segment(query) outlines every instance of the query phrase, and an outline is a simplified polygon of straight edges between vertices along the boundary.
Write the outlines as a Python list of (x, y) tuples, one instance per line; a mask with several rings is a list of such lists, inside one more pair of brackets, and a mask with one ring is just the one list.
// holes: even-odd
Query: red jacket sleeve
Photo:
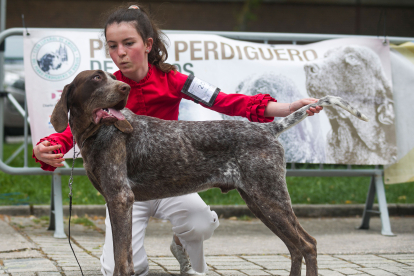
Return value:
[[(274, 117), (265, 117), (264, 114), (265, 109), (269, 101), (277, 102), (276, 100), (268, 94), (258, 94), (253, 96), (249, 96), (242, 94), (227, 94), (220, 91), (212, 107), (201, 104), (203, 107), (231, 116), (241, 116), (246, 118), (250, 121), (263, 123), (272, 122), (274, 119)], [(183, 98), (190, 100), (194, 99), (183, 93)]]
[(274, 119), (274, 117), (265, 117), (264, 114), (265, 109), (269, 101), (277, 101), (268, 94), (258, 94), (253, 96), (249, 96), (242, 94), (228, 94), (220, 92), (217, 97), (212, 107), (204, 106), (210, 109), (227, 115), (234, 116), (241, 116), (246, 118), (250, 121), (263, 123), (268, 122), (272, 122)]
[[(265, 123), (274, 121), (274, 117), (265, 117), (264, 114), (265, 109), (269, 101), (277, 102), (276, 100), (268, 94), (259, 94), (252, 96), (241, 94), (228, 94), (221, 92), (219, 92), (212, 107), (210, 107), (200, 103), (203, 107), (231, 116), (239, 116), (244, 117), (253, 122)], [(172, 85), (181, 95), (182, 98), (194, 101), (194, 99), (183, 93), (181, 91), (188, 77), (188, 76), (178, 72), (174, 72), (172, 75), (170, 72)]]
[[(55, 133), (41, 139), (40, 140), (36, 145), (44, 141), (49, 141), (51, 145), (51, 146), (59, 144), (63, 146), (61, 148), (54, 151), (53, 153), (56, 154), (60, 153), (65, 154), (73, 147), (73, 136), (70, 129), (69, 124), (65, 131), (61, 133)], [(33, 150), (33, 154), (32, 156), (36, 161), (37, 162), (41, 164), (41, 168), (46, 171), (53, 171), (57, 168), (52, 166), (51, 166), (37, 159)]]
[[(253, 122), (261, 122), (259, 123), (272, 122), (275, 117), (265, 117), (264, 114), (265, 109), (269, 101), (277, 102), (276, 100), (268, 94), (259, 94), (252, 96), (241, 94), (228, 94), (221, 92), (219, 92), (212, 107), (210, 107), (200, 103), (203, 107), (231, 116), (239, 116), (244, 117)], [(168, 73), (171, 86), (173, 90), (180, 94), (180, 97), (185, 99), (194, 101), (194, 99), (183, 93), (181, 91), (188, 77), (188, 76), (178, 72), (172, 72)]]

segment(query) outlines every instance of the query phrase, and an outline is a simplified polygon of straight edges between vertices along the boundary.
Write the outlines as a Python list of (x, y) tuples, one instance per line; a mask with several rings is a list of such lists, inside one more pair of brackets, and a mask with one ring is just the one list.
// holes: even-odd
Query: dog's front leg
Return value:
[(107, 197), (107, 205), (109, 212), (112, 230), (113, 240), (113, 247), (115, 263), (114, 276), (125, 276), (134, 275), (134, 267), (132, 259), (132, 208), (134, 200), (134, 195), (130, 188), (123, 186), (116, 194), (109, 197)]

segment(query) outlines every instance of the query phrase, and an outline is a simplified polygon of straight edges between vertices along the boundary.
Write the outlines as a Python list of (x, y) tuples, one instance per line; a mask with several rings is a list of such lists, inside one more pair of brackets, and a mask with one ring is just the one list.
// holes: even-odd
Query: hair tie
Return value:
[(139, 7), (136, 5), (132, 5), (127, 9), (135, 9), (139, 10)]

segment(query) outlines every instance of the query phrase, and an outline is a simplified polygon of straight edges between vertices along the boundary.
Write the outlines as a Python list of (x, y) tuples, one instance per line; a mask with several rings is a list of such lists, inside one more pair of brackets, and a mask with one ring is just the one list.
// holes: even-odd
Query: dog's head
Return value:
[(60, 68), (62, 64), (62, 61), (59, 55), (52, 53), (45, 53), (39, 61), (38, 59), (38, 64), (44, 72), (48, 72), (51, 70), (56, 70)]
[[(344, 98), (353, 103), (368, 116), (372, 118), (377, 117), (378, 121), (383, 124), (388, 125), (393, 123), (393, 117), (392, 92), (390, 82), (386, 77), (379, 57), (374, 51), (367, 47), (355, 45), (350, 45), (331, 49), (326, 53), (324, 58), (305, 65), (307, 91), (310, 96), (320, 98), (329, 95), (339, 96)], [(328, 115), (332, 110), (327, 110)]]
[(96, 125), (104, 123), (113, 123), (125, 119), (120, 110), (125, 107), (130, 90), (130, 86), (120, 81), (116, 80), (115, 76), (100, 70), (89, 70), (79, 73), (71, 83), (65, 86), (60, 99), (54, 109), (51, 118), (51, 123), (57, 132), (62, 132), (66, 129), (68, 122), (68, 112), (70, 111), (71, 117), (77, 124), (88, 127), (91, 123)]

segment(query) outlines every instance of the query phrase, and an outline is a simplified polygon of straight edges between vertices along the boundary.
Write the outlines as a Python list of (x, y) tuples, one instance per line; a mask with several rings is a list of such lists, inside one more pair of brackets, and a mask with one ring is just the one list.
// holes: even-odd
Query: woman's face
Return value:
[(148, 54), (146, 50), (150, 51), (152, 44), (152, 38), (149, 38), (145, 43), (137, 31), (133, 23), (125, 22), (118, 23), (114, 23), (108, 26), (106, 30), (106, 38), (111, 58), (124, 75), (133, 79), (142, 72), (146, 72), (148, 68)]

